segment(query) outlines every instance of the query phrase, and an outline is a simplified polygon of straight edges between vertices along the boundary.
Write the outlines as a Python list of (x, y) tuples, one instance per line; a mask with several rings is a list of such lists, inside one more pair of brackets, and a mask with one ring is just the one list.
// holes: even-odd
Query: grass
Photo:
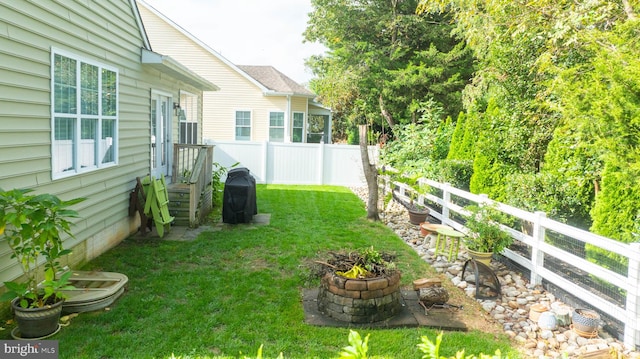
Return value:
[[(305, 324), (301, 300), (301, 288), (317, 285), (308, 264), (330, 250), (352, 250), (372, 246), (377, 250), (396, 253), (398, 267), (402, 272), (404, 285), (434, 272), (416, 253), (383, 224), (369, 222), (361, 200), (346, 188), (322, 186), (289, 186), (259, 185), (257, 189), (257, 203), (260, 213), (271, 213), (271, 223), (267, 226), (225, 226), (222, 230), (202, 233), (196, 240), (188, 242), (128, 239), (90, 263), (85, 270), (92, 269), (125, 273), (129, 278), (128, 291), (107, 311), (80, 314), (52, 340), (59, 340), (59, 358), (170, 358), (172, 354), (184, 358), (241, 358), (255, 355), (260, 345), (264, 345), (263, 354), (265, 358), (274, 358), (282, 351), (285, 358), (335, 358), (347, 342), (349, 328), (316, 327)], [(438, 330), (426, 328), (408, 328), (387, 330), (358, 329), (362, 337), (370, 333), (369, 352), (371, 358), (421, 358), (416, 346), (423, 334), (435, 340)], [(507, 339), (479, 332), (461, 333), (445, 333), (441, 349), (441, 355), (451, 356), (461, 349), (466, 349), (466, 353), (492, 353), (498, 348), (504, 353), (514, 354)], [(0, 334), (9, 340), (8, 330)]]

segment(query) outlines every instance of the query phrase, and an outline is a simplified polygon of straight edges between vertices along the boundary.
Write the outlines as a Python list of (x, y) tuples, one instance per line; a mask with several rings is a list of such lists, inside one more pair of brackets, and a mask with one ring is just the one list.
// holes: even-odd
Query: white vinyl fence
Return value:
[[(275, 184), (303, 184), (353, 186), (363, 186), (367, 184), (364, 177), (359, 146), (351, 145), (292, 143), (264, 142), (220, 142), (216, 141), (208, 143), (214, 145), (214, 162), (228, 168), (237, 162), (239, 167), (247, 167), (258, 183)], [(372, 159), (377, 158), (377, 147), (371, 146), (368, 153)]]
[[(640, 346), (640, 262), (640, 243), (627, 244), (597, 235), (547, 218), (543, 212), (532, 213), (501, 203), (493, 201), (482, 195), (477, 195), (437, 182), (421, 178), (418, 184), (431, 186), (430, 194), (419, 195), (418, 201), (428, 206), (431, 210), (430, 214), (445, 224), (462, 232), (469, 233), (463, 224), (465, 216), (469, 214), (463, 207), (477, 204), (495, 205), (497, 209), (512, 218), (518, 223), (526, 225), (525, 233), (518, 229), (502, 225), (503, 230), (509, 232), (516, 242), (502, 254), (510, 260), (530, 272), (530, 280), (532, 284), (550, 283), (601, 313), (622, 323), (623, 329), (621, 335), (625, 345), (632, 347)], [(620, 270), (613, 271), (587, 260), (584, 255), (555, 245), (551, 238), (566, 238), (583, 246), (587, 244), (619, 255), (626, 264), (626, 273), (620, 275)], [(415, 190), (403, 183), (395, 182), (386, 182), (382, 176), (379, 181), (386, 191), (394, 190), (398, 195), (407, 199), (406, 194)], [(612, 292), (620, 296), (621, 300), (614, 300), (609, 296), (588, 284), (594, 278), (597, 283), (605, 282), (607, 288), (615, 288)], [(573, 276), (565, 274), (572, 271)]]

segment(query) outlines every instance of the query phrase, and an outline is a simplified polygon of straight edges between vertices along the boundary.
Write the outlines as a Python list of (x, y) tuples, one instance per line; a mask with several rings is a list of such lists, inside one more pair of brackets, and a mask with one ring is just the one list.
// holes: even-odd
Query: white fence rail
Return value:
[[(214, 156), (214, 161), (227, 168), (238, 162), (239, 166), (248, 168), (258, 183), (275, 184), (301, 184), (353, 186), (362, 186), (367, 184), (363, 172), (359, 146), (349, 145), (263, 142), (215, 142), (208, 143), (215, 145)], [(377, 147), (371, 146), (369, 150), (370, 157), (377, 158)]]
[[(431, 180), (421, 179), (418, 183), (430, 186), (437, 195), (431, 194), (419, 195), (418, 201), (428, 206), (431, 210), (430, 214), (445, 224), (463, 232), (469, 233), (461, 221), (455, 218), (463, 218), (469, 213), (458, 203), (495, 205), (498, 210), (525, 223), (531, 224), (531, 234), (524, 233), (520, 230), (502, 225), (503, 229), (511, 234), (515, 240), (528, 248), (528, 255), (508, 249), (502, 254), (507, 258), (530, 271), (530, 280), (534, 285), (546, 281), (560, 288), (574, 297), (625, 325), (622, 339), (627, 346), (634, 347), (640, 346), (640, 255), (640, 243), (627, 244), (591, 233), (548, 218), (543, 212), (532, 213), (501, 203), (490, 200), (484, 195), (477, 195)], [(595, 246), (616, 254), (628, 260), (627, 275), (622, 275), (553, 245), (553, 241), (545, 241), (548, 233), (559, 234), (576, 241)], [(546, 265), (544, 260), (579, 269), (588, 276), (594, 276), (625, 293), (625, 304), (610, 300), (587, 286), (581, 281), (574, 282)], [(406, 199), (405, 193), (415, 190), (403, 183), (395, 182), (385, 182), (383, 187), (389, 192), (392, 188), (397, 194)], [(385, 180), (381, 176), (381, 184)]]

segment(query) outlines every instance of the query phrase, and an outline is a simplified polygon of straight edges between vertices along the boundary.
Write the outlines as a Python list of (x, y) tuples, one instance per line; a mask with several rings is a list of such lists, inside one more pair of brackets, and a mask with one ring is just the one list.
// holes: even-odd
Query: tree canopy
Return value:
[(381, 127), (391, 128), (398, 123), (416, 122), (419, 117), (419, 111), (427, 101), (436, 101), (447, 115), (455, 115), (462, 110), (461, 91), (467, 84), (473, 71), (472, 56), (462, 41), (451, 33), (451, 19), (445, 14), (416, 13), (417, 1), (407, 0), (311, 0), (314, 10), (310, 15), (309, 25), (305, 33), (306, 40), (320, 42), (329, 49), (326, 55), (313, 57), (307, 61), (317, 77), (311, 81), (311, 86), (323, 103), (334, 109), (334, 118), (344, 123), (333, 126), (338, 129), (366, 123)]

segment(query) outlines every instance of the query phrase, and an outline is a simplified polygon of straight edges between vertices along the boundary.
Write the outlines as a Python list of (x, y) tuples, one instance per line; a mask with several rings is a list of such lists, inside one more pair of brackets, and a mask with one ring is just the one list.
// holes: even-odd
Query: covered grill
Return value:
[(232, 224), (243, 223), (248, 223), (252, 221), (253, 215), (257, 214), (256, 195), (256, 184), (255, 180), (247, 168), (242, 167), (233, 169), (229, 171), (225, 183), (223, 198), (223, 222)]

